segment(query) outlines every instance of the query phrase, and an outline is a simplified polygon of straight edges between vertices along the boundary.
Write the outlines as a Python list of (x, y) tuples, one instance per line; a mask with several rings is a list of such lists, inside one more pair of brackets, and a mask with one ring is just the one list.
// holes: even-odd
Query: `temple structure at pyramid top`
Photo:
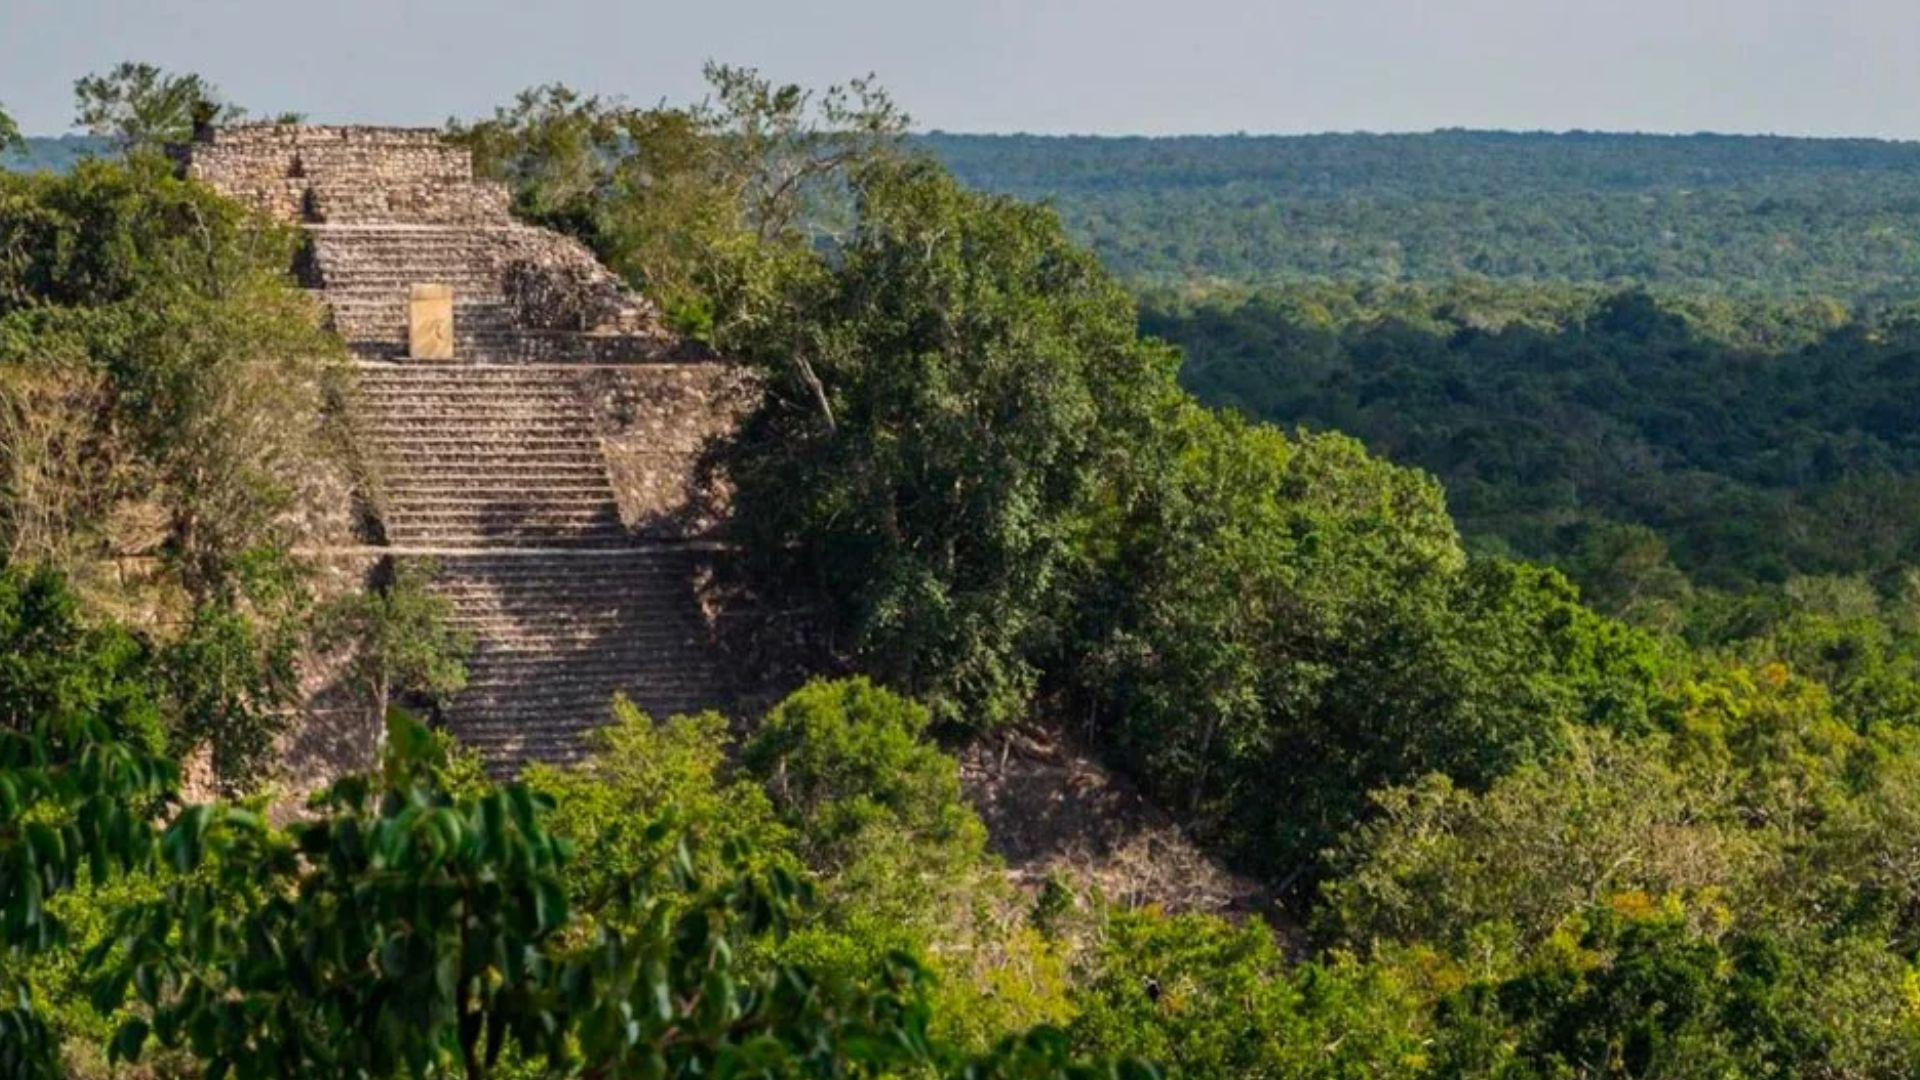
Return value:
[(693, 358), (698, 353), (665, 329), (654, 306), (630, 291), (581, 244), (561, 234), (515, 221), (505, 184), (475, 177), (469, 150), (432, 129), (288, 124), (245, 124), (205, 129), (179, 151), (185, 173), (283, 222), (303, 226), (311, 240), (299, 271), (304, 285), (323, 291), (337, 328), (355, 354), (365, 360), (414, 356), (413, 286), (432, 286), (420, 311), (451, 322), (429, 326), (448, 333), (435, 358), (484, 362), (611, 362)]

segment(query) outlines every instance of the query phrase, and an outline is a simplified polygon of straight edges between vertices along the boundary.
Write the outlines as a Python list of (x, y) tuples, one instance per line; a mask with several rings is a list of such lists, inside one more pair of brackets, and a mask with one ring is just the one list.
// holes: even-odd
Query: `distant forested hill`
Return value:
[(920, 142), (974, 187), (1051, 202), (1112, 269), (1137, 282), (1163, 284), (1217, 281), (1256, 284), (1322, 278), (1436, 282), (1468, 274), (1515, 280), (1618, 282), (1765, 294), (1820, 293), (1850, 297), (1909, 290), (1920, 267), (1920, 144), (1870, 140), (1444, 131), (1428, 134), (1135, 138), (927, 135)]
[(27, 139), (24, 152), (0, 153), (0, 169), (22, 172), (46, 171), (63, 172), (70, 168), (75, 161), (86, 155), (104, 152), (105, 141), (99, 138), (83, 135), (68, 135), (56, 137), (32, 137)]

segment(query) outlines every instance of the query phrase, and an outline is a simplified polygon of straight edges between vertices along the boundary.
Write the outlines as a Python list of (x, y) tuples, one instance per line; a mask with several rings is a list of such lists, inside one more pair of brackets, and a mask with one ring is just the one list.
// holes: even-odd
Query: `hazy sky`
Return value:
[(630, 0), (309, 0), (0, 0), (0, 100), (31, 134), (66, 129), (72, 79), (130, 57), (201, 72), (255, 112), (303, 111), (316, 120), (427, 124), (483, 113), (526, 85), (552, 80), (645, 103), (696, 95), (704, 58), (756, 66), (781, 79), (816, 84), (874, 71), (925, 129), (1129, 133), (1428, 129), (1442, 126), (1920, 136), (1920, 1), (1898, 0), (1034, 0), (679, 0), (663, 4)]

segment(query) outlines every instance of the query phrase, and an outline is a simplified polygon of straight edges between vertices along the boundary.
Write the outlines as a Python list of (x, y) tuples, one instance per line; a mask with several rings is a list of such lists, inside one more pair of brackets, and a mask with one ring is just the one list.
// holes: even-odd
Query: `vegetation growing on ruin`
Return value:
[[(209, 92), (196, 78), (119, 71), (77, 87), (81, 113), (103, 109), (101, 123), (159, 125), (128, 134), (124, 159), (86, 161), (67, 174), (0, 175), (0, 551), (7, 566), (58, 568), (73, 584), (88, 618), (122, 621), (155, 658), (152, 673), (171, 753), (206, 760), (210, 781), (229, 791), (249, 790), (272, 774), (274, 741), (299, 702), (295, 657), (323, 630), (339, 641), (346, 623), (322, 608), (300, 547), (352, 541), (348, 481), (358, 467), (340, 406), (352, 382), (342, 348), (289, 275), (296, 237), (198, 184), (182, 180), (145, 139), (171, 138), (187, 110)], [(456, 677), (458, 643), (427, 637), (431, 618), (412, 617), (408, 651), (437, 653), (433, 660), (397, 661), (408, 689)], [(353, 629), (370, 633), (384, 623), (361, 618)]]

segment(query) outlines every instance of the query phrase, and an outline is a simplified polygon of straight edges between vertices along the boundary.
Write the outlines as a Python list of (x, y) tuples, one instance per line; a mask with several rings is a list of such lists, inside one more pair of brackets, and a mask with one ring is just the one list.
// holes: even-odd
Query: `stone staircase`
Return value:
[(638, 305), (620, 314), (642, 332), (595, 332), (586, 327), (533, 326), (507, 294), (505, 284), (516, 266), (568, 265), (604, 275), (585, 248), (552, 233), (508, 221), (460, 225), (381, 222), (306, 224), (311, 252), (305, 263), (306, 283), (323, 297), (336, 330), (356, 354), (364, 358), (403, 359), (407, 354), (409, 290), (416, 282), (446, 285), (454, 291), (455, 356), (473, 362), (609, 363), (669, 359), (683, 355), (683, 347), (653, 324), (651, 310)]
[(478, 750), (494, 768), (509, 769), (527, 760), (570, 761), (582, 754), (584, 734), (607, 721), (611, 696), (622, 692), (651, 715), (660, 717), (727, 705), (728, 676), (710, 643), (711, 632), (695, 589), (714, 553), (690, 545), (598, 550), (447, 552), (432, 556), (437, 567), (436, 589), (453, 603), (453, 623), (473, 635), (477, 645), (469, 663), (470, 686), (453, 701), (448, 720), (461, 742)]
[[(503, 186), (474, 180), (467, 154), (428, 131), (247, 124), (202, 134), (181, 153), (184, 171), (303, 229), (308, 243), (296, 269), (361, 365), (353, 428), (375, 475), (373, 505), (385, 557), (435, 562), (435, 589), (452, 604), (454, 623), (474, 636), (469, 685), (443, 709), (446, 726), (501, 774), (532, 760), (570, 760), (582, 752), (582, 734), (605, 722), (616, 692), (656, 715), (728, 706), (734, 685), (714, 646), (713, 618), (702, 604), (701, 585), (725, 550), (695, 534), (640, 533), (624, 522), (609, 459), (608, 422), (594, 395), (606, 392), (607, 365), (659, 366), (658, 403), (617, 435), (624, 461), (668, 461), (667, 476), (644, 475), (650, 490), (671, 491), (694, 458), (682, 444), (700, 441), (682, 390), (691, 353), (579, 243), (511, 219)], [(454, 362), (408, 361), (409, 292), (416, 283), (450, 286), (454, 297)]]
[(378, 471), (378, 516), (395, 559), (432, 561), (435, 590), (452, 603), (453, 625), (473, 635), (468, 688), (446, 705), (445, 721), (457, 737), (503, 774), (530, 760), (568, 761), (583, 752), (583, 734), (606, 721), (616, 692), (655, 716), (729, 706), (733, 692), (696, 587), (722, 549), (698, 541), (642, 542), (623, 524), (579, 366), (390, 363), (361, 363), (355, 434)]
[(356, 432), (382, 471), (380, 517), (390, 545), (442, 548), (625, 546), (632, 542), (620, 518), (594, 426), (573, 370), (541, 366), (433, 366), (368, 363), (361, 367)]

